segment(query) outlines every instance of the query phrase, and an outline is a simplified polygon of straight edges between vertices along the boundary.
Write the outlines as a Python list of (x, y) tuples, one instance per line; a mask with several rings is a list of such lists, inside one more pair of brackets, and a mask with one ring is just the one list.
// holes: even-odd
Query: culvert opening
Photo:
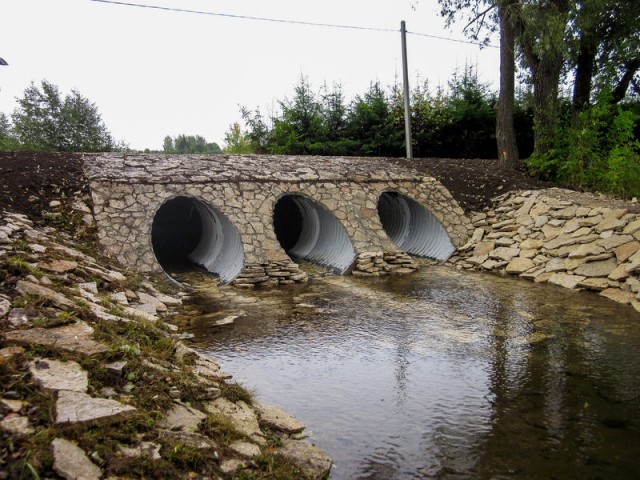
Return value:
[(400, 249), (412, 255), (440, 260), (446, 260), (454, 252), (455, 248), (449, 236), (440, 222), (424, 207), (412, 199), (396, 192), (384, 192), (378, 199), (378, 212), (382, 225), (392, 242)]
[(356, 253), (352, 243), (345, 229), (335, 216), (322, 206), (309, 198), (298, 195), (288, 195), (281, 198), (274, 207), (273, 219), (275, 233), (282, 247), (290, 257), (307, 261), (329, 268), (340, 274), (346, 271), (355, 261)]
[(220, 278), (221, 283), (229, 283), (241, 272), (244, 262), (244, 255), (240, 235), (230, 221), (214, 207), (194, 198), (179, 196), (164, 203), (155, 214), (152, 225), (152, 247), (157, 260), (167, 274), (196, 269), (201, 269)]

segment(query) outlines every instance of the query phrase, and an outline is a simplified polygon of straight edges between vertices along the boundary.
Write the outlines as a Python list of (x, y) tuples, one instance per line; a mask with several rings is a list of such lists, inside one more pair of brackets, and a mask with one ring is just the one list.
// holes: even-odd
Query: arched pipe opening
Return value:
[(155, 214), (152, 225), (152, 247), (157, 260), (167, 274), (192, 269), (196, 266), (218, 277), (223, 284), (231, 282), (242, 270), (244, 263), (244, 255), (242, 242), (238, 232), (228, 218), (211, 205), (191, 197), (179, 196), (164, 203)]
[(286, 195), (275, 204), (273, 217), (275, 233), (281, 245), (289, 256), (321, 265), (332, 269), (339, 274), (343, 273), (352, 265), (356, 258), (356, 253), (352, 243), (344, 227), (337, 218), (321, 205), (306, 197), (298, 195)]
[(428, 210), (417, 202), (408, 197), (395, 192), (384, 192), (378, 199), (378, 212), (382, 225), (392, 242), (400, 249), (412, 255), (440, 260), (446, 260), (454, 252), (455, 248), (443, 226)]

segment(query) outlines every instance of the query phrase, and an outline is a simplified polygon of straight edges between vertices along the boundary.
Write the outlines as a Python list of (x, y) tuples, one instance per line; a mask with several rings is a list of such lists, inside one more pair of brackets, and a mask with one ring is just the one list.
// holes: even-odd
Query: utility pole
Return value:
[(412, 148), (411, 125), (410, 96), (409, 95), (408, 69), (407, 58), (406, 33), (406, 26), (405, 21), (401, 21), (402, 56), (403, 70), (403, 85), (404, 99), (405, 121), (405, 131), (406, 153), (406, 158), (413, 158)]

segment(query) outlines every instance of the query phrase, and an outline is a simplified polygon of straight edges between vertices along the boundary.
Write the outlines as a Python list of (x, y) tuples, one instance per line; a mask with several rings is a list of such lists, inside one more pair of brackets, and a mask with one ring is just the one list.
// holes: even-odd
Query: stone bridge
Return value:
[(417, 268), (410, 255), (444, 260), (468, 237), (470, 224), (463, 211), (445, 188), (433, 178), (420, 176), (407, 161), (375, 158), (241, 155), (191, 155), (121, 154), (85, 154), (85, 169), (90, 182), (99, 241), (105, 252), (129, 267), (145, 272), (164, 271), (168, 273), (189, 263), (198, 265), (219, 277), (221, 282), (242, 286), (283, 284), (306, 281), (307, 277), (296, 262), (302, 260), (316, 263), (340, 273), (350, 272), (360, 275), (376, 275), (408, 272)]

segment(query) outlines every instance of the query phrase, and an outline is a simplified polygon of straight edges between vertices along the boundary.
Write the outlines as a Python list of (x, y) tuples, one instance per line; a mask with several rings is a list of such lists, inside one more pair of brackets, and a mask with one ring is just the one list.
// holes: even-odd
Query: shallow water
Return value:
[[(314, 441), (334, 459), (333, 479), (403, 479), (426, 478), (467, 479), (640, 479), (640, 313), (596, 295), (490, 275), (459, 272), (446, 267), (431, 267), (411, 276), (361, 280), (351, 277), (316, 278), (308, 285), (265, 292), (239, 292), (233, 289), (203, 290), (190, 307), (213, 314), (193, 321), (190, 328), (195, 342), (245, 385), (255, 390), (259, 402), (275, 404), (305, 423)], [(212, 322), (228, 313), (239, 315), (233, 326), (211, 327)]]

